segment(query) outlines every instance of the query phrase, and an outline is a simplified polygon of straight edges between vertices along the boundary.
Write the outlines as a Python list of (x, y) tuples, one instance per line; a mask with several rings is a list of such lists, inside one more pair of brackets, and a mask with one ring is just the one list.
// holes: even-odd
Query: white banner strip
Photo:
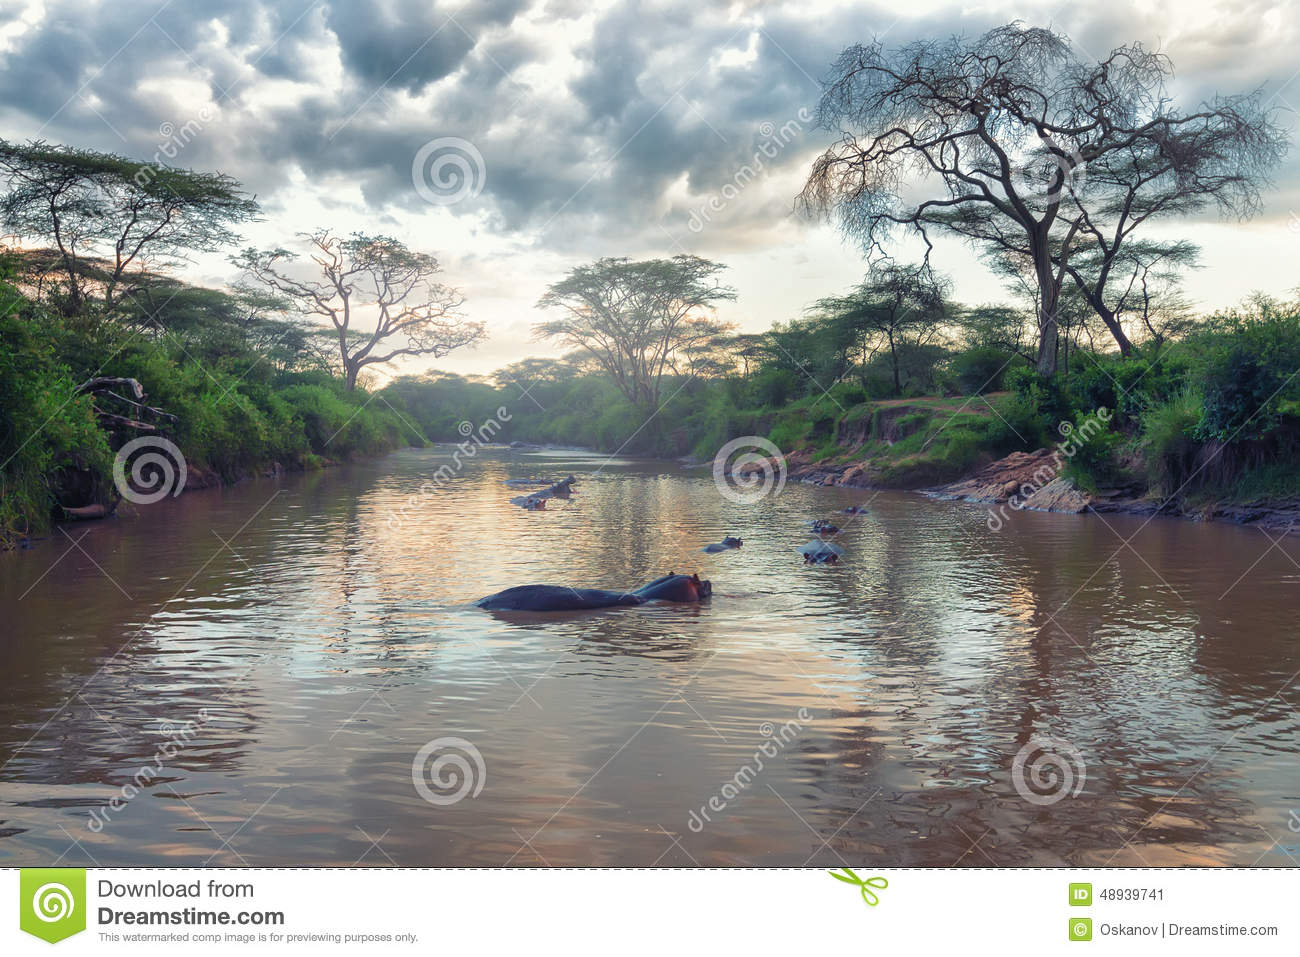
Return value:
[(498, 954), (562, 947), (565, 954), (655, 955), (679, 953), (756, 954), (861, 954), (893, 946), (901, 953), (985, 952), (1089, 954), (1085, 947), (1141, 953), (1295, 953), (1300, 936), (1294, 900), (1300, 877), (1295, 870), (1040, 869), (1036, 870), (880, 870), (864, 867), (832, 874), (825, 870), (74, 870), (7, 870), (2, 877), (11, 909), (0, 943), (3, 954), (45, 954), (56, 939), (59, 954), (172, 953), (228, 948), (243, 953), (318, 952), (323, 949)]

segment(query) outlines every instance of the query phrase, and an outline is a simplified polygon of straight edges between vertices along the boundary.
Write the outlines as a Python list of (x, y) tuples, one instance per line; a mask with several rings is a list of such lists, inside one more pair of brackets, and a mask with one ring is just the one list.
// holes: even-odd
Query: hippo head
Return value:
[(739, 547), (743, 544), (742, 539), (738, 538), (739, 537), (725, 536), (722, 543), (723, 544), (734, 548)]
[[(697, 601), (703, 601), (709, 599), (712, 593), (712, 588), (711, 581), (699, 579), (698, 573), (692, 576), (691, 582), (695, 587)], [(739, 544), (738, 538), (736, 543)]]

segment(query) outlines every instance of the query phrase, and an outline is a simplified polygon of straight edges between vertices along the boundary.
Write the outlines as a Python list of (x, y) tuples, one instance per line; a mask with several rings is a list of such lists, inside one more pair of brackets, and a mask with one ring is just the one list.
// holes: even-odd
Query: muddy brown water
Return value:
[[(132, 508), (103, 523), (65, 526), (31, 549), (0, 556), (0, 866), (50, 863), (116, 865), (842, 865), (1214, 864), (1295, 866), (1300, 855), (1299, 539), (1275, 540), (1256, 530), (1167, 519), (1016, 514), (994, 533), (982, 508), (916, 496), (794, 486), (750, 504), (722, 497), (707, 470), (570, 453), (481, 452), (442, 488), (419, 494), (451, 452), (443, 446), (319, 473), (261, 480)], [(546, 616), (489, 615), (468, 602), (525, 581), (631, 588), (670, 570), (699, 572), (715, 584), (707, 606), (658, 605)], [(806, 568), (795, 551), (810, 537), (805, 521), (869, 499), (869, 513), (842, 519), (843, 565)], [(576, 497), (538, 513), (510, 507), (505, 478), (572, 474), (581, 480)], [(730, 533), (745, 539), (741, 550), (705, 555), (699, 548)]]

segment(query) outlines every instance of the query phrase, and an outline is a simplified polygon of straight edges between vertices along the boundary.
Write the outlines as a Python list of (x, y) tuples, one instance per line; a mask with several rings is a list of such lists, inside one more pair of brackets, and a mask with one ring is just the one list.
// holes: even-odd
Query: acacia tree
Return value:
[(735, 299), (736, 291), (715, 278), (725, 266), (699, 257), (683, 254), (667, 259), (632, 261), (626, 258), (605, 258), (573, 269), (566, 278), (550, 286), (537, 307), (561, 310), (563, 317), (534, 325), (535, 338), (556, 340), (593, 358), (634, 406), (658, 408), (661, 381), (676, 360), (689, 358), (696, 348), (714, 338), (727, 327), (711, 315), (718, 302)]
[(111, 310), (153, 272), (185, 262), (192, 253), (214, 251), (238, 239), (233, 227), (256, 216), (259, 206), (232, 177), (167, 167), (152, 167), (117, 155), (39, 142), (16, 144), (0, 139), (0, 174), (9, 188), (0, 200), (0, 221), (19, 237), (51, 244), (51, 255), (29, 259), (29, 265), (44, 267), (36, 272), (37, 281), (58, 275), (55, 300), (65, 314), (77, 315), (92, 298)]
[[(843, 228), (873, 254), (898, 227), (916, 232), (931, 252), (931, 231), (952, 233), (983, 248), (1026, 258), (1037, 284), (1038, 371), (1051, 376), (1057, 363), (1057, 308), (1063, 282), (1071, 278), (1096, 306), (1112, 262), (1141, 225), (1156, 217), (1191, 213), (1212, 204), (1244, 217), (1257, 207), (1260, 188), (1285, 151), (1285, 135), (1258, 93), (1217, 98), (1188, 113), (1171, 107), (1164, 86), (1173, 69), (1167, 58), (1136, 43), (1120, 47), (1095, 64), (1078, 58), (1064, 35), (1016, 22), (993, 30), (975, 40), (922, 41), (887, 51), (879, 41), (847, 48), (834, 64), (820, 104), (819, 122), (842, 137), (816, 161), (800, 198), (808, 210), (837, 213)], [(1095, 245), (1102, 267), (1090, 278), (1070, 267), (1076, 250)], [(1122, 330), (1098, 312), (1123, 349)]]
[(410, 250), (395, 238), (354, 233), (345, 239), (325, 229), (299, 235), (311, 247), (309, 257), (319, 277), (298, 278), (287, 271), (297, 257), (283, 247), (269, 250), (246, 249), (233, 260), (252, 277), (294, 304), (304, 314), (323, 317), (332, 323), (347, 389), (355, 389), (360, 372), (369, 365), (388, 362), (400, 356), (431, 356), (439, 359), (455, 349), (474, 344), (485, 337), (484, 323), (465, 319), (459, 311), (465, 300), (460, 292), (436, 280), (442, 269), (435, 256)]
[(1111, 332), (1122, 353), (1127, 355), (1133, 350), (1132, 338), (1123, 324), (1127, 321), (1157, 347), (1169, 336), (1180, 334), (1193, 325), (1191, 305), (1177, 288), (1182, 273), (1199, 265), (1200, 248), (1195, 244), (1184, 240), (1129, 240), (1113, 248), (1107, 243), (1089, 244), (1071, 259), (1068, 270), (1080, 295)]
[(813, 305), (813, 311), (825, 321), (842, 326), (861, 346), (865, 355), (886, 351), (889, 357), (895, 396), (902, 394), (899, 354), (899, 346), (907, 344), (922, 345), (937, 332), (947, 313), (948, 280), (934, 276), (927, 268), (887, 263), (874, 268), (866, 279), (845, 296), (824, 298)]

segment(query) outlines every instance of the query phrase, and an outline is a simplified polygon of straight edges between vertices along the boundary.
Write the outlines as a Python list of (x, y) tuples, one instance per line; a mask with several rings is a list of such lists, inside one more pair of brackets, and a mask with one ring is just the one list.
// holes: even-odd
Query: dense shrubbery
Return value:
[(105, 479), (111, 458), (105, 437), (96, 424), (89, 397), (73, 397), (76, 379), (58, 360), (48, 338), (31, 321), (31, 307), (9, 286), (0, 284), (0, 546), (8, 543), (13, 537), (46, 527), (56, 493), (60, 467), (76, 466)]
[[(1278, 463), (1294, 462), (1300, 439), (1300, 305), (1258, 298), (1245, 308), (1218, 315), (1189, 338), (1125, 358), (1111, 355), (1091, 356), (1070, 374), (1046, 382), (1029, 370), (1018, 370), (1008, 376), (1028, 428), (1033, 414), (1044, 431), (1054, 422), (1073, 421), (1103, 407), (1113, 412), (1108, 433), (1086, 445), (1072, 463), (1071, 473), (1087, 484), (1134, 480), (1165, 496), (1234, 498), (1300, 493), (1300, 479), (1294, 466), (1273, 470)], [(1256, 480), (1265, 469), (1273, 476), (1266, 481)]]
[(989, 347), (975, 347), (955, 354), (949, 361), (947, 371), (957, 391), (964, 395), (974, 395), (1000, 391), (1003, 387), (1006, 371), (1013, 359), (1001, 350)]
[(74, 396), (76, 385), (95, 375), (138, 379), (148, 395), (148, 403), (178, 417), (167, 436), (178, 444), (190, 466), (215, 472), (227, 482), (275, 464), (290, 468), (314, 467), (324, 460), (376, 454), (406, 444), (421, 444), (426, 440), (397, 413), (363, 391), (347, 392), (339, 380), (327, 373), (278, 371), (252, 351), (231, 351), (228, 336), (222, 358), (198, 357), (199, 346), (174, 335), (141, 334), (114, 323), (53, 315), (8, 285), (0, 283), (0, 545), (48, 527), (59, 506), (112, 500), (110, 439), (97, 423), (90, 396)]

